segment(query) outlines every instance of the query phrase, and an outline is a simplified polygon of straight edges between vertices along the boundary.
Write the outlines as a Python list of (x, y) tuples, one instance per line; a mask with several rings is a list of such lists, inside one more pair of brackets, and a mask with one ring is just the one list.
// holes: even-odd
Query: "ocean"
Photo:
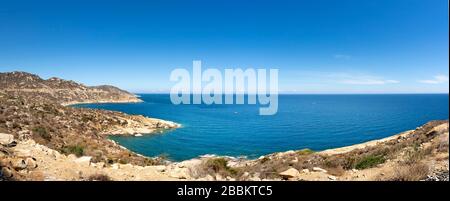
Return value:
[(139, 94), (144, 103), (84, 104), (73, 106), (121, 111), (130, 114), (136, 114), (173, 121), (182, 124), (182, 128), (177, 129), (158, 134), (146, 135), (141, 137), (127, 136), (111, 136), (110, 138), (127, 148), (133, 151), (150, 157), (163, 155), (174, 161), (179, 161), (194, 158), (202, 155), (209, 154), (254, 158), (270, 153), (307, 148), (317, 151), (351, 145), (389, 136), (408, 130), (414, 129), (431, 120), (441, 120), (449, 118), (449, 94), (355, 95), (280, 95), (278, 113), (272, 116), (258, 116), (260, 105), (173, 105), (168, 94)]

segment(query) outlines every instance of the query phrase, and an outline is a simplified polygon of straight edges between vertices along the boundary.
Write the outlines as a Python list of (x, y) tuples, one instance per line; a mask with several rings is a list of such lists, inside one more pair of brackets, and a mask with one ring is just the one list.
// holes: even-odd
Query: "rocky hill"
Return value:
[[(107, 136), (120, 134), (131, 135), (141, 135), (174, 128), (180, 126), (173, 122), (136, 115), (128, 115), (120, 112), (69, 107), (64, 105), (77, 103), (100, 102), (136, 102), (141, 101), (132, 94), (115, 87), (105, 85), (96, 87), (89, 87), (72, 81), (68, 81), (57, 78), (52, 78), (45, 80), (36, 75), (23, 72), (13, 72), (11, 73), (0, 73), (0, 140), (3, 144), (0, 148), (0, 178), (4, 173), (5, 169), (15, 165), (10, 162), (6, 162), (4, 156), (11, 156), (6, 148), (13, 147), (22, 142), (33, 141), (40, 150), (40, 146), (45, 147), (63, 155), (74, 155), (78, 157), (86, 156), (91, 158), (93, 162), (109, 164), (118, 163), (126, 163), (143, 165), (156, 164), (163, 162), (156, 158), (153, 159), (141, 156), (123, 148), (107, 138)], [(16, 172), (14, 178), (19, 179), (21, 174)], [(29, 153), (31, 149), (29, 146), (25, 152)], [(10, 142), (10, 138), (15, 140)], [(29, 179), (27, 175), (24, 179)]]
[(53, 77), (47, 80), (43, 79), (36, 75), (24, 72), (8, 72), (6, 73), (0, 73), (0, 90), (11, 95), (26, 97), (33, 97), (43, 99), (38, 101), (50, 101), (65, 105), (71, 104), (82, 103), (116, 102), (140, 102), (141, 100), (134, 95), (128, 92), (113, 86), (106, 85), (98, 86), (87, 86), (75, 82)]

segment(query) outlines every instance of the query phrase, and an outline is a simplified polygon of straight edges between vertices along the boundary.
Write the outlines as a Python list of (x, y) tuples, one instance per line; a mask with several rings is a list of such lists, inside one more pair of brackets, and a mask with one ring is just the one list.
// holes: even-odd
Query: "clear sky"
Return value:
[(279, 68), (279, 91), (287, 93), (448, 93), (449, 59), (449, 39), (448, 0), (320, 0), (298, 1), (234, 1), (230, 0), (186, 1), (73, 1), (44, 1), (0, 0), (0, 71), (27, 71), (48, 78), (54, 76), (78, 81), (88, 85), (111, 84), (135, 92), (168, 91), (174, 83), (168, 81), (171, 70), (178, 67), (191, 68), (193, 60), (202, 60), (203, 67), (226, 68)]

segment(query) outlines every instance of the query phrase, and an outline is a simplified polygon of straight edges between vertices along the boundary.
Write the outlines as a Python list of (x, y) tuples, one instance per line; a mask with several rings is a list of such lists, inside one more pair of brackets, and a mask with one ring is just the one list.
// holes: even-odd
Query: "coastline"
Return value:
[[(142, 116), (144, 115), (134, 115), (123, 113), (126, 115), (122, 117), (121, 116), (121, 120), (126, 123), (127, 126), (116, 126), (100, 133), (104, 135), (132, 135), (138, 137), (147, 134), (152, 134), (158, 130), (162, 129), (166, 130), (179, 128), (182, 125), (171, 121), (165, 120)], [(144, 101), (136, 97), (135, 95), (136, 99), (116, 100), (112, 100), (80, 101), (76, 101), (61, 103), (62, 106), (67, 107), (78, 105), (87, 104), (98, 104), (121, 103), (140, 103)], [(106, 110), (105, 111), (117, 112), (119, 111)]]
[[(404, 137), (409, 135), (415, 130), (408, 130), (393, 135), (378, 139), (371, 140), (351, 145), (318, 151), (317, 153), (325, 155), (331, 155), (342, 154), (353, 151), (357, 149), (363, 149), (369, 147), (377, 146), (378, 144)], [(144, 127), (131, 130), (125, 128), (114, 131), (103, 132), (105, 133), (103, 134), (112, 136), (117, 135), (128, 135), (138, 137), (140, 137), (135, 134), (152, 134), (159, 129), (149, 129)], [(132, 100), (132, 101), (123, 100), (119, 101), (88, 101), (73, 103), (67, 103), (61, 105), (68, 106), (80, 104), (96, 104), (119, 103), (139, 103), (143, 101), (136, 96), (138, 100), (136, 101)], [(159, 119), (148, 117), (144, 117), (141, 115), (137, 115), (140, 117), (142, 117), (150, 121), (155, 121), (164, 123), (170, 125), (163, 128), (164, 130), (180, 128), (182, 125), (171, 121)], [(177, 163), (187, 161), (199, 158), (207, 158), (224, 157), (233, 159), (242, 158), (246, 158), (246, 156), (238, 157), (222, 155), (209, 154), (205, 154), (193, 158), (173, 163)], [(272, 155), (279, 154), (291, 153), (300, 150), (287, 150), (289, 151), (276, 152), (260, 156), (259, 158), (261, 158)], [(131, 151), (117, 142), (113, 140), (109, 139), (124, 149)], [(136, 154), (149, 158), (158, 158), (157, 156), (153, 157), (143, 155), (139, 153), (133, 152)], [(245, 159), (250, 161), (258, 159)], [(126, 114), (132, 116), (137, 116), (128, 114)]]
[[(156, 165), (135, 165), (128, 163), (119, 163), (107, 164), (103, 162), (92, 162), (92, 156), (76, 156), (72, 154), (66, 155), (32, 140), (18, 140), (17, 145), (8, 151), (14, 154), (9, 160), (13, 165), (22, 160), (25, 165), (22, 170), (16, 171), (12, 169), (2, 171), (12, 174), (22, 173), (29, 176), (21, 176), (22, 180), (86, 180), (96, 175), (105, 175), (112, 180), (200, 180), (204, 181), (221, 180), (233, 181), (238, 180), (258, 181), (265, 180), (320, 180), (324, 181), (345, 180), (374, 180), (396, 174), (394, 170), (399, 167), (397, 163), (398, 159), (393, 159), (372, 168), (361, 170), (348, 170), (337, 175), (333, 170), (313, 162), (311, 167), (293, 171), (292, 166), (287, 164), (297, 163), (303, 157), (309, 157), (311, 161), (326, 157), (339, 157), (351, 152), (377, 149), (386, 146), (394, 146), (395, 143), (418, 137), (417, 132), (432, 133), (442, 133), (448, 143), (448, 121), (441, 121), (419, 127), (414, 130), (406, 131), (392, 136), (348, 146), (311, 153), (300, 150), (293, 150), (265, 155), (257, 159), (250, 159), (222, 156), (206, 155), (178, 162), (164, 160), (162, 164)], [(226, 161), (225, 171), (242, 169), (243, 173), (230, 173), (224, 172), (212, 173), (204, 172), (210, 161)], [(264, 178), (264, 170), (259, 167), (264, 164), (268, 165), (280, 163), (281, 170), (275, 174), (282, 177)], [(435, 155), (438, 167), (432, 170), (444, 171), (448, 169), (448, 164), (442, 158), (448, 157), (448, 152)], [(421, 147), (431, 146), (429, 142), (424, 142)], [(128, 149), (117, 144), (122, 149)], [(32, 172), (43, 172), (38, 174)], [(148, 157), (137, 154), (141, 157)]]

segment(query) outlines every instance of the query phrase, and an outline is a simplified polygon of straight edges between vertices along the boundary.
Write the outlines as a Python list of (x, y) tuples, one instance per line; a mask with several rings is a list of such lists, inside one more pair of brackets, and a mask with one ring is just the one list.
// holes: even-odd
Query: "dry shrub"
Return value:
[(205, 167), (207, 172), (218, 173), (224, 175), (235, 175), (237, 174), (237, 170), (228, 166), (227, 164), (228, 162), (226, 159), (222, 158), (210, 158), (212, 159), (208, 159), (205, 163)]
[(449, 136), (447, 135), (442, 135), (438, 140), (436, 145), (438, 153), (439, 152), (449, 152)]
[(111, 181), (111, 179), (108, 175), (102, 174), (93, 174), (95, 175), (91, 175), (88, 177), (88, 181)]
[(405, 160), (404, 162), (408, 165), (410, 165), (415, 164), (419, 162), (428, 155), (430, 155), (432, 152), (433, 148), (431, 147), (430, 147), (423, 149), (416, 146), (411, 147), (413, 148), (408, 149), (405, 153)]
[(344, 168), (342, 166), (338, 166), (336, 167), (326, 168), (327, 172), (332, 175), (337, 176), (342, 176), (345, 172)]
[(415, 164), (402, 166), (397, 170), (395, 174), (391, 179), (391, 180), (396, 181), (418, 181), (426, 178), (428, 174), (430, 171), (430, 169), (428, 165), (423, 163), (417, 163)]

